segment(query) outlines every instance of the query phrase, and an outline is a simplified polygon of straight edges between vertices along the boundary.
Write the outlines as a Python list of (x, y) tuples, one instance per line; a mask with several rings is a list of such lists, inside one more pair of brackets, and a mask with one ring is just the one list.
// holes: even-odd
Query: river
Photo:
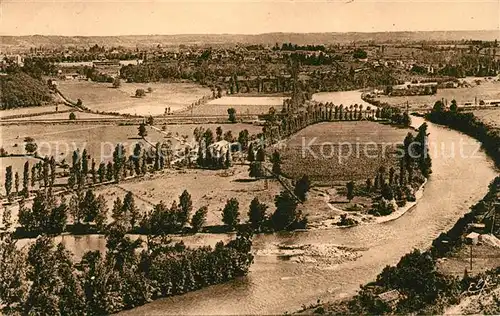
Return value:
[[(397, 220), (377, 225), (364, 225), (347, 229), (315, 230), (310, 231), (269, 235), (259, 235), (254, 238), (254, 250), (260, 251), (278, 243), (303, 244), (336, 244), (357, 248), (361, 255), (358, 259), (326, 267), (319, 266), (314, 263), (298, 263), (279, 259), (275, 256), (257, 254), (248, 276), (228, 283), (207, 288), (180, 296), (161, 299), (129, 311), (123, 311), (121, 315), (210, 314), (272, 314), (297, 311), (304, 304), (314, 303), (317, 299), (328, 300), (354, 294), (360, 285), (372, 281), (385, 265), (397, 263), (401, 256), (415, 248), (427, 248), (439, 233), (450, 228), (471, 206), (485, 195), (489, 183), (497, 174), (492, 161), (481, 151), (475, 153), (479, 143), (472, 138), (428, 122), (431, 153), (433, 157), (433, 172), (425, 188), (424, 195), (413, 209)], [(413, 117), (413, 125), (418, 126), (424, 121), (420, 118)], [(457, 155), (451, 154), (453, 147)], [(459, 143), (463, 149), (460, 155)]]

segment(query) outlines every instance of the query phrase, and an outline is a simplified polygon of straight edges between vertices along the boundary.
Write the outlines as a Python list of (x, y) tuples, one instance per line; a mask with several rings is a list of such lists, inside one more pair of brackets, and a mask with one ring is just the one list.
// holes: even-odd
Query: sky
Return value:
[(500, 30), (500, 0), (421, 1), (417, 0), (274, 0), (191, 0), (183, 1), (163, 0), (157, 1), (135, 0), (51, 0), (0, 0), (0, 35), (57, 35), (74, 36), (173, 34), (255, 34), (271, 32), (355, 32), (457, 30)]

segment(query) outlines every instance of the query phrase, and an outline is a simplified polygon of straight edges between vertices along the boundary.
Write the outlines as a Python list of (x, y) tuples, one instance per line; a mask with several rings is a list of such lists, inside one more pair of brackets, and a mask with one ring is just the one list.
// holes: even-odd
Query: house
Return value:
[(471, 232), (465, 237), (468, 244), (472, 244), (473, 245), (477, 244), (480, 234), (479, 234), (475, 232)]
[(378, 298), (383, 302), (388, 305), (393, 307), (398, 303), (402, 296), (398, 290), (392, 290), (385, 292), (378, 295)]

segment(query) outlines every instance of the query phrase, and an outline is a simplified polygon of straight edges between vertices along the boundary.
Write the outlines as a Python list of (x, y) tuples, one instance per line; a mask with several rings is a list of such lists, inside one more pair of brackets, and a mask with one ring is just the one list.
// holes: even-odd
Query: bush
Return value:
[(135, 97), (141, 98), (145, 96), (146, 94), (145, 90), (143, 89), (137, 89), (135, 93)]
[(76, 120), (76, 116), (74, 112), (71, 112), (69, 115), (69, 120)]

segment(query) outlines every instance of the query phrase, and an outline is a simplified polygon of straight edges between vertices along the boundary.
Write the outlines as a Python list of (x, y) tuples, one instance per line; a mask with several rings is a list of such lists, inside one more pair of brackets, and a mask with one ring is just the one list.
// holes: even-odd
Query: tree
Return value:
[(124, 209), (123, 204), (120, 198), (118, 196), (114, 202), (112, 210), (112, 217), (116, 223), (122, 221), (123, 217), (123, 213)]
[(303, 175), (297, 182), (294, 189), (294, 193), (303, 203), (306, 199), (306, 195), (310, 188), (310, 183), (309, 179), (307, 175)]
[(19, 175), (17, 171), (15, 173), (15, 181), (14, 179), (15, 189), (16, 195), (20, 194), (19, 193)]
[(383, 184), (382, 190), (381, 193), (382, 197), (387, 200), (390, 201), (394, 199), (394, 194), (392, 189), (390, 185), (386, 184)]
[(212, 130), (208, 128), (208, 130), (207, 128), (203, 134), (203, 139), (205, 143), (205, 148), (206, 148), (212, 144), (214, 143), (214, 136)]
[(242, 150), (243, 150), (247, 149), (248, 145), (248, 143), (249, 133), (247, 129), (240, 131), (238, 137), (238, 142), (240, 145)]
[(37, 178), (36, 167), (37, 166), (32, 166), (31, 171), (31, 186), (33, 187), (35, 186), (35, 182)]
[(353, 57), (357, 59), (366, 59), (367, 57), (367, 52), (359, 48), (355, 50), (353, 54)]
[(259, 178), (263, 176), (262, 163), (258, 161), (254, 161), (250, 163), (249, 172), (249, 176), (253, 178)]
[(234, 138), (231, 131), (229, 130), (224, 133), (223, 140), (224, 140), (228, 142), (233, 142), (234, 140)]
[(110, 161), (109, 161), (106, 168), (106, 179), (107, 181), (111, 181), (113, 180), (114, 172), (113, 163)]
[(16, 245), (16, 240), (9, 235), (5, 235), (0, 238), (0, 301), (2, 305), (2, 310), (6, 315), (13, 314), (11, 315), (21, 314), (21, 310), (22, 304), (26, 301), (26, 297), (28, 289), (27, 271), (25, 252)]
[(5, 184), (6, 196), (9, 197), (11, 193), (12, 187), (12, 176), (13, 178), (12, 170), (12, 166), (8, 166), (6, 167)]
[(366, 181), (366, 188), (367, 192), (370, 192), (372, 188), (372, 182), (370, 178), (369, 177)]
[(103, 232), (107, 222), (108, 216), (108, 210), (105, 197), (103, 195), (99, 195), (96, 200), (95, 202), (97, 213), (94, 220), (99, 231)]
[(256, 161), (260, 162), (264, 162), (265, 160), (265, 152), (263, 148), (261, 146), (257, 151), (256, 157)]
[(76, 120), (76, 116), (74, 112), (70, 112), (69, 116), (69, 120)]
[(271, 160), (272, 164), (272, 172), (277, 175), (280, 175), (281, 173), (281, 158), (279, 152), (275, 150), (272, 155)]
[(97, 178), (96, 163), (94, 159), (95, 158), (92, 158), (91, 163), (91, 172), (92, 180), (93, 184), (97, 184)]
[(113, 88), (117, 88), (121, 87), (121, 81), (119, 77), (118, 77), (114, 78), (114, 79), (112, 84)]
[(218, 126), (216, 129), (216, 136), (217, 136), (216, 140), (217, 142), (222, 140), (222, 137), (223, 131), (221, 127), (222, 126)]
[(31, 137), (25, 137), (24, 141), (25, 143), (25, 151), (29, 154), (35, 154), (38, 148), (37, 144), (36, 144), (34, 139)]
[(349, 181), (346, 185), (347, 193), (347, 199), (348, 199), (350, 203), (354, 197), (354, 191), (355, 185), (353, 181)]
[(192, 209), (193, 208), (191, 196), (188, 192), (187, 190), (184, 190), (180, 196), (179, 199), (179, 206), (181, 211), (178, 217), (178, 221), (179, 221), (181, 226), (183, 227), (184, 225), (188, 223)]
[(234, 108), (230, 108), (227, 110), (228, 116), (228, 118), (231, 123), (235, 123), (236, 121), (236, 110)]
[(255, 160), (254, 146), (253, 143), (251, 143), (248, 149), (248, 151), (247, 160), (250, 162), (256, 161)]
[(306, 222), (305, 218), (303, 218), (301, 213), (297, 211), (297, 204), (295, 200), (287, 190), (285, 190), (275, 197), (275, 203), (276, 209), (271, 218), (272, 223), (275, 230), (278, 231), (286, 229), (292, 229), (296, 226), (301, 226), (305, 227)]
[(135, 93), (135, 97), (140, 98), (144, 97), (145, 95), (146, 97), (146, 93), (144, 89), (137, 89)]
[(441, 100), (437, 100), (439, 101), (436, 101), (433, 107), (433, 110), (431, 111), (435, 112), (440, 113), (445, 111), (445, 107), (442, 101)]
[(222, 220), (224, 224), (228, 226), (232, 229), (236, 228), (235, 227), (239, 222), (239, 203), (236, 198), (232, 198), (228, 200), (227, 200), (226, 204), (222, 212)]
[(82, 173), (84, 176), (85, 178), (88, 173), (88, 156), (87, 151), (85, 148), (82, 153), (81, 159)]
[(248, 214), (249, 221), (254, 229), (259, 229), (265, 220), (266, 218), (266, 211), (268, 207), (268, 206), (263, 203), (260, 203), (257, 197), (256, 197), (251, 201), (249, 209)]
[(29, 163), (27, 160), (24, 165), (23, 176), (23, 190), (22, 190), (25, 197), (28, 197), (29, 195), (29, 171), (30, 173)]
[(145, 138), (148, 134), (147, 132), (146, 125), (145, 123), (140, 123), (138, 130), (138, 134), (141, 138)]
[(123, 201), (122, 210), (122, 220), (128, 220), (132, 229), (135, 227), (138, 222), (140, 216), (140, 212), (136, 205), (135, 204), (135, 200), (132, 192), (129, 191), (125, 196)]
[(28, 315), (68, 315), (73, 316), (85, 314), (85, 304), (84, 293), (79, 281), (74, 270), (71, 256), (61, 243), (55, 249), (52, 240), (48, 237), (42, 237), (37, 239), (33, 245), (29, 248), (27, 260), (30, 267), (30, 272), (28, 275), (31, 285), (24, 307), (24, 312)]
[(455, 112), (459, 111), (458, 110), (458, 108), (457, 103), (455, 99), (454, 98), (451, 102), (450, 109), (450, 111)]
[(100, 164), (97, 172), (99, 177), (99, 181), (100, 183), (104, 182), (106, 173), (106, 167), (104, 162), (101, 162)]
[(208, 210), (207, 206), (203, 206), (196, 211), (191, 220), (191, 225), (194, 232), (199, 232), (205, 223)]

